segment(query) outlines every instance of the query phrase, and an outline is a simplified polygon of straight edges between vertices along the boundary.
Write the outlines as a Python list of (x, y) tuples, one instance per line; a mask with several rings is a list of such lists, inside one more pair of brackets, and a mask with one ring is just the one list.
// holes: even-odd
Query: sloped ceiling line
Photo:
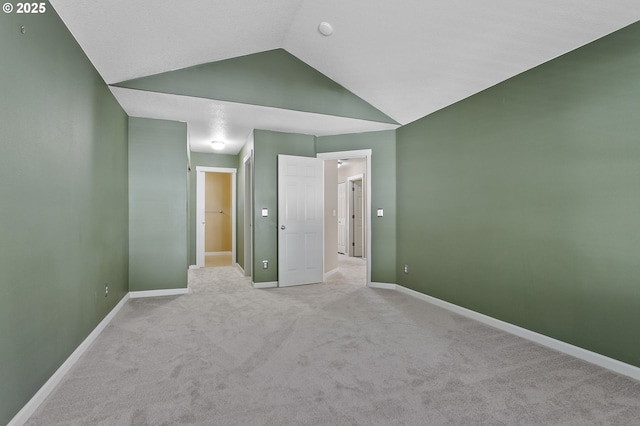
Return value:
[[(68, 0), (49, 0), (105, 81), (111, 83), (275, 49), (283, 49), (399, 123), (407, 124), (640, 20), (640, 1), (636, 0), (460, 0), (445, 2), (437, 0), (271, 0), (267, 2), (254, 0), (217, 1), (213, 0), (190, 0), (184, 3), (168, 0), (104, 1)], [(321, 36), (316, 28), (321, 21), (331, 22), (336, 31), (329, 37)], [(144, 105), (138, 109), (154, 110), (154, 105)], [(280, 127), (288, 128), (284, 121)]]
[(201, 65), (118, 83), (114, 86), (164, 93), (287, 109), (298, 111), (331, 115), (394, 124), (398, 123), (335, 82), (282, 49), (268, 51)]

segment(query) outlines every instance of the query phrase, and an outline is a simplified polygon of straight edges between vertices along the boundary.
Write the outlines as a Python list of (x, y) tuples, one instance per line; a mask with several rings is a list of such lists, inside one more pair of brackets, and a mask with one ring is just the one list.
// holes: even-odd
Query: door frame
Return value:
[[(321, 153), (316, 154), (317, 158), (325, 160), (336, 160), (354, 158), (364, 158), (366, 161), (366, 169), (364, 182), (366, 194), (366, 207), (365, 218), (366, 222), (365, 227), (366, 239), (365, 243), (366, 251), (366, 286), (371, 287), (371, 268), (373, 255), (371, 249), (371, 198), (372, 166), (371, 161), (372, 153), (372, 149), (364, 149), (362, 150), (341, 151)], [(323, 255), (324, 258), (324, 250)]]
[(232, 262), (236, 263), (236, 180), (237, 168), (229, 168), (198, 166), (196, 168), (196, 266), (201, 268), (205, 267), (205, 234), (204, 230), (205, 212), (205, 173), (220, 173), (231, 174), (232, 198), (231, 202), (232, 232)]
[(245, 180), (244, 197), (244, 269), (243, 267), (244, 276), (251, 277), (253, 276), (253, 149), (243, 158), (242, 164), (244, 165), (245, 171), (244, 182)]
[[(348, 240), (351, 240), (354, 230), (352, 224), (354, 221), (352, 218), (355, 207), (353, 197), (353, 191), (354, 181), (361, 181), (364, 190), (366, 183), (365, 174), (356, 174), (358, 175), (349, 176), (346, 181), (347, 185), (348, 202), (347, 203), (347, 232)], [(355, 257), (355, 248), (351, 243), (353, 241), (349, 241), (347, 245), (348, 250), (347, 250), (350, 257)], [(362, 235), (366, 241), (366, 231), (367, 224), (363, 216), (363, 226), (365, 231)], [(363, 254), (362, 258), (366, 259), (367, 252), (365, 243), (362, 248)], [(365, 206), (363, 206), (364, 211)]]

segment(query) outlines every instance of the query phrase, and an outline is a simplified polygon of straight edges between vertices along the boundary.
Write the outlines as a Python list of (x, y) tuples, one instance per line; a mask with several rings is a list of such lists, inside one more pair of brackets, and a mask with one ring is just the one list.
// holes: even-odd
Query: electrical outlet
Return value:
[(267, 268), (268, 270), (268, 260), (263, 260), (262, 263), (262, 268), (266, 270)]
[(409, 269), (407, 264), (405, 264), (403, 269), (405, 274), (408, 274), (409, 273)]
[(108, 283), (106, 283), (105, 286), (105, 290), (104, 297), (107, 297), (108, 296), (109, 288)]

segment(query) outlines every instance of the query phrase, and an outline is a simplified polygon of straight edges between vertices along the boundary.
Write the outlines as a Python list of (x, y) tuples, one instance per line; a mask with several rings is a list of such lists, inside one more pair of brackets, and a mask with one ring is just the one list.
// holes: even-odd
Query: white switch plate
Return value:
[(383, 217), (384, 211), (383, 213), (383, 209), (379, 208), (378, 210), (377, 208), (377, 217)]
[(266, 208), (262, 208), (262, 217), (268, 217), (268, 209)]

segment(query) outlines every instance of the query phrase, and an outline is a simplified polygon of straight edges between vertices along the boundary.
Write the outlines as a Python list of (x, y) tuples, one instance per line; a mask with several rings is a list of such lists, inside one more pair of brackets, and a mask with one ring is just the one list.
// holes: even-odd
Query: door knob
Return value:
[(285, 230), (286, 228), (286, 226), (285, 225), (281, 225), (281, 230)]

